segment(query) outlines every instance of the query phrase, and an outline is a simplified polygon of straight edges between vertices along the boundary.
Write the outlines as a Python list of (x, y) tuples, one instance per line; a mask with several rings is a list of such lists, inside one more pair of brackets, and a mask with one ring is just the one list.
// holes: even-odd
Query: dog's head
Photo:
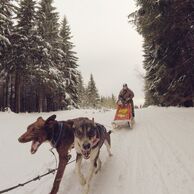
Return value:
[(38, 118), (35, 122), (31, 124), (27, 127), (27, 131), (19, 137), (18, 141), (21, 143), (25, 143), (33, 141), (32, 142), (31, 149), (31, 153), (33, 154), (37, 151), (39, 147), (43, 142), (47, 141), (47, 130), (46, 132), (48, 126), (53, 124), (55, 120), (56, 116), (57, 115), (53, 115), (46, 120), (46, 121), (41, 117)]
[(82, 154), (85, 159), (88, 159), (90, 156), (91, 151), (94, 146), (99, 142), (99, 139), (97, 137), (97, 127), (94, 121), (94, 119), (90, 120), (86, 119), (88, 120), (83, 120), (79, 122), (75, 122), (73, 127), (74, 127), (75, 142), (81, 151)]

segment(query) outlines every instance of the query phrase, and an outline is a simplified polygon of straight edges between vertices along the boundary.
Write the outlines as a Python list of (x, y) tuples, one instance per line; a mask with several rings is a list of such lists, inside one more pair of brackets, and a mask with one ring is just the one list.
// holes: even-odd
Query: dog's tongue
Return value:
[(83, 150), (83, 154), (85, 159), (89, 159), (90, 155), (90, 151), (87, 151)]
[(37, 150), (40, 144), (41, 143), (37, 141), (33, 141), (32, 144), (31, 149), (31, 153), (34, 154)]

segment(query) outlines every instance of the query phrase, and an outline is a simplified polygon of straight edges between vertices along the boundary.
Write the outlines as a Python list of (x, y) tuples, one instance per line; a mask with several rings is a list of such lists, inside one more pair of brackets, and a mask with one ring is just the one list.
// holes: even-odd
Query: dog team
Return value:
[[(59, 161), (57, 172), (54, 181), (52, 189), (50, 194), (55, 194), (58, 192), (59, 188), (64, 172), (66, 166), (69, 160), (69, 151), (74, 147), (76, 151), (76, 172), (78, 176), (80, 184), (83, 185), (83, 194), (88, 194), (90, 187), (90, 183), (94, 173), (96, 173), (101, 169), (100, 150), (103, 144), (106, 146), (109, 156), (112, 156), (110, 149), (111, 145), (111, 141), (110, 136), (111, 131), (108, 132), (104, 126), (100, 124), (95, 122), (94, 119), (91, 120), (85, 117), (77, 118), (65, 121), (56, 121), (56, 115), (52, 115), (45, 121), (41, 116), (33, 123), (27, 127), (27, 131), (18, 139), (20, 143), (32, 142), (31, 149), (32, 154), (36, 153), (40, 145), (45, 142), (50, 142), (51, 146), (56, 149), (58, 153)], [(83, 158), (90, 160), (90, 164), (88, 173), (86, 177), (82, 174), (81, 169), (81, 165)]]

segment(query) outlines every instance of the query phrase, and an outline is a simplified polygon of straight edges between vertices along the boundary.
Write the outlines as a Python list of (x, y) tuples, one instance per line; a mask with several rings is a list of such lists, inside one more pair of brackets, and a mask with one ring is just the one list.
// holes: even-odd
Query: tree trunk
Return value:
[(12, 111), (14, 107), (14, 84), (13, 80), (14, 80), (12, 76), (11, 79), (11, 84), (10, 88), (11, 86), (10, 100), (10, 107)]
[(15, 81), (15, 112), (18, 113), (20, 112), (20, 108), (21, 106), (20, 103), (21, 93), (20, 89), (21, 91), (21, 80), (18, 72), (16, 72)]
[(9, 74), (6, 79), (5, 88), (5, 106), (6, 108), (10, 107), (10, 101), (9, 88), (9, 84), (10, 80), (9, 79)]
[(4, 82), (3, 86), (3, 90), (2, 88), (3, 92), (3, 96), (2, 94), (3, 98), (3, 103), (2, 110), (4, 111), (6, 104), (6, 86)]
[(43, 92), (41, 88), (40, 87), (38, 98), (38, 112), (43, 112)]
[(0, 110), (3, 111), (4, 111), (5, 105), (5, 83), (2, 83), (2, 86), (0, 88)]

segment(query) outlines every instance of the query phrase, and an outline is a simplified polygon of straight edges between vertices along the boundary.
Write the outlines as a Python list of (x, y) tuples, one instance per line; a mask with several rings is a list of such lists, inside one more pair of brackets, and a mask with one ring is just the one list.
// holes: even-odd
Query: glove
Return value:
[(126, 100), (127, 102), (131, 101), (131, 98), (127, 98)]
[(117, 103), (118, 105), (122, 105), (122, 104), (121, 100), (118, 100)]

